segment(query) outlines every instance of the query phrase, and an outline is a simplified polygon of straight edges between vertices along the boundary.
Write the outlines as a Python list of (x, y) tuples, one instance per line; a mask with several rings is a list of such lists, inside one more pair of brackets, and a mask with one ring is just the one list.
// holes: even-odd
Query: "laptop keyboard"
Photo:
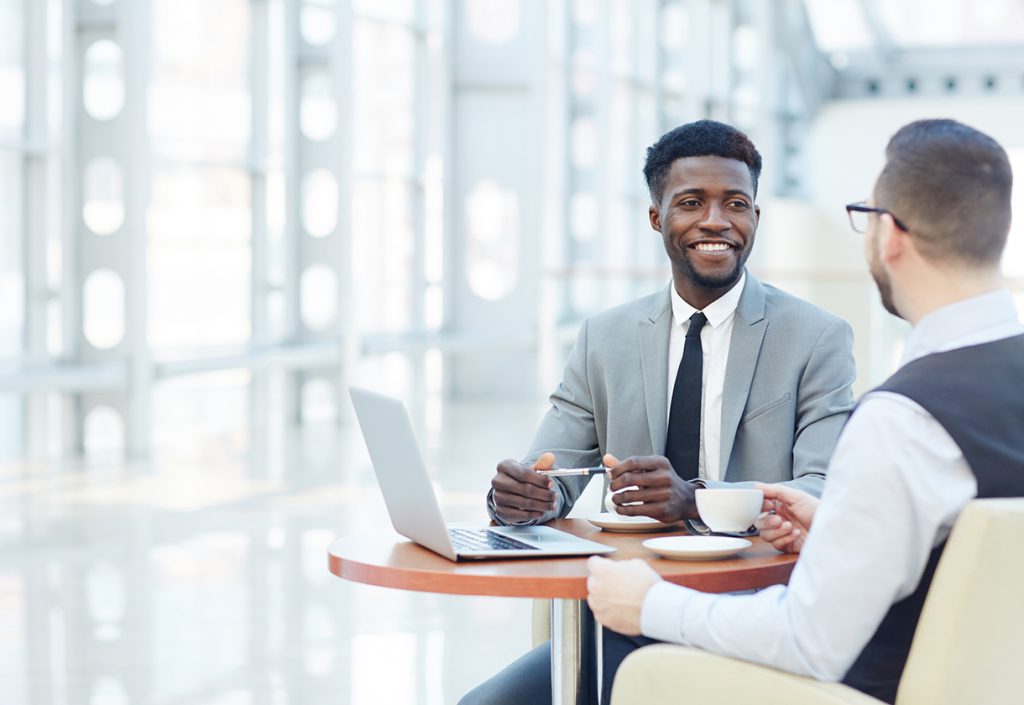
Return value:
[(485, 529), (472, 529), (450, 528), (449, 531), (454, 549), (462, 552), (488, 550), (539, 550), (539, 548)]

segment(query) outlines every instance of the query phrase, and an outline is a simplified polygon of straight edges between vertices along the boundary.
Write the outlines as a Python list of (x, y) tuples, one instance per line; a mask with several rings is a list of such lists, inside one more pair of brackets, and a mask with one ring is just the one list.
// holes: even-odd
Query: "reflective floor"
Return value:
[[(302, 429), (255, 432), (243, 453), (232, 451), (233, 444), (162, 443), (150, 460), (140, 463), (95, 459), (58, 463), (10, 463), (0, 466), (0, 705), (124, 705), (447, 704), (529, 647), (530, 601), (411, 593), (348, 583), (327, 572), (326, 547), (334, 537), (389, 526), (361, 438), (352, 425), (328, 423)], [(438, 405), (432, 414), (414, 414), (447, 517), (454, 521), (485, 519), (483, 500), (496, 460), (524, 453), (542, 409), (535, 404)]]

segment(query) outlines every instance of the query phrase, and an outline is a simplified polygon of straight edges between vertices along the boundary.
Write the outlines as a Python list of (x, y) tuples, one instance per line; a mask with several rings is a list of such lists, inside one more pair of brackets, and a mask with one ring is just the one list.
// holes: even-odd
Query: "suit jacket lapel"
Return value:
[(657, 297), (657, 302), (648, 315), (638, 321), (638, 342), (642, 371), (645, 405), (653, 452), (658, 455), (664, 452), (667, 434), (667, 410), (668, 406), (667, 373), (670, 327), (672, 322), (670, 292), (666, 287), (663, 297)]
[(726, 475), (729, 465), (729, 461), (740, 419), (748, 397), (758, 357), (768, 321), (765, 317), (765, 297), (762, 284), (748, 272), (746, 281), (736, 311), (730, 345), (724, 384), (722, 404), (720, 465), (723, 480), (727, 479)]

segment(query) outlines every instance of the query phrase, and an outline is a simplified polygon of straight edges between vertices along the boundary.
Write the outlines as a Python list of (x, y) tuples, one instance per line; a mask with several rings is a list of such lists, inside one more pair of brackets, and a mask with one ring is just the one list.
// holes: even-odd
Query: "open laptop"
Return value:
[(402, 401), (360, 388), (350, 387), (350, 393), (356, 413), (393, 526), (398, 533), (427, 548), (452, 560), (562, 556), (605, 554), (616, 551), (613, 547), (590, 541), (544, 526), (449, 527), (445, 523), (418, 446), (408, 412)]

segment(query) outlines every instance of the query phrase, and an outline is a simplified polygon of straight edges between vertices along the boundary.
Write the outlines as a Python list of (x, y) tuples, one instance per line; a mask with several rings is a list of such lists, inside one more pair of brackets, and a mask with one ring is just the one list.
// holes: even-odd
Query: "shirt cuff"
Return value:
[(696, 591), (663, 580), (656, 583), (648, 590), (641, 607), (641, 631), (644, 636), (661, 641), (675, 643), (683, 643), (682, 622), (687, 603)]

